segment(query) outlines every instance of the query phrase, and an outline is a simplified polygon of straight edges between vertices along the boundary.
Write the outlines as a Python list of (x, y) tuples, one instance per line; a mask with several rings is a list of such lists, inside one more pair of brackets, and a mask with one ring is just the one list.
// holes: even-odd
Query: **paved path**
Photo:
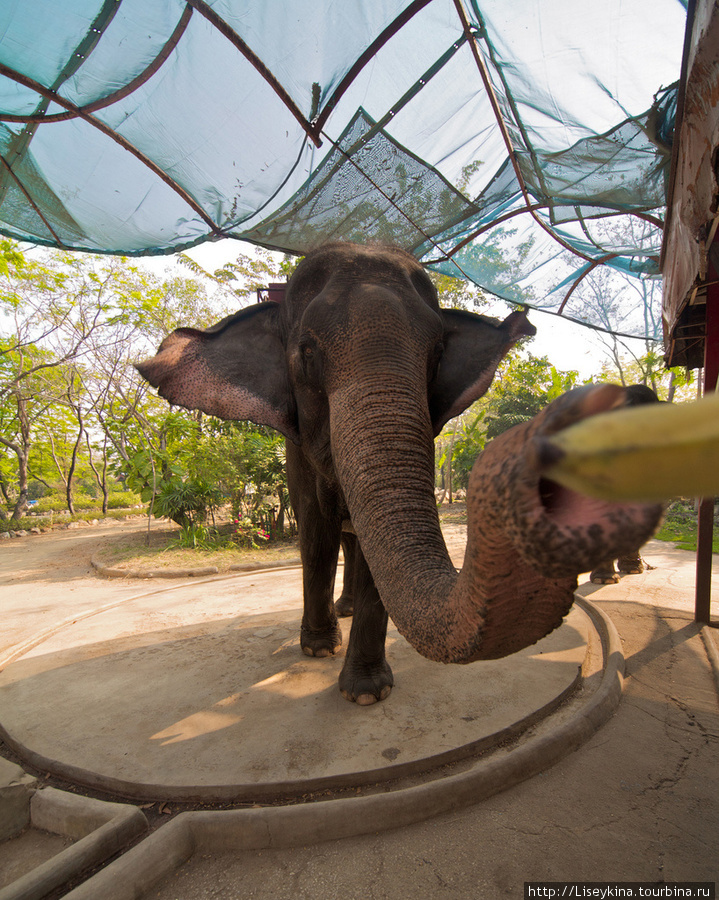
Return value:
[[(464, 758), (486, 744), (542, 718), (577, 687), (593, 627), (587, 614), (576, 608), (561, 629), (511, 659), (464, 667), (440, 666), (419, 656), (391, 624), (386, 649), (397, 681), (391, 701), (363, 711), (343, 700), (336, 685), (352, 620), (343, 619), (344, 647), (331, 659), (307, 659), (300, 650), (301, 572), (298, 566), (224, 576), (159, 581), (99, 579), (86, 572), (86, 554), (104, 535), (64, 537), (57, 541), (25, 538), (25, 546), (14, 547), (19, 566), (0, 589), (8, 593), (9, 663), (0, 674), (0, 722), (10, 746), (35, 767), (83, 785), (141, 800), (252, 800), (299, 795), (316, 790), (393, 780)], [(37, 603), (37, 584), (48, 584), (45, 602)], [(32, 558), (42, 575), (33, 577)], [(450, 530), (456, 550), (458, 528)]]

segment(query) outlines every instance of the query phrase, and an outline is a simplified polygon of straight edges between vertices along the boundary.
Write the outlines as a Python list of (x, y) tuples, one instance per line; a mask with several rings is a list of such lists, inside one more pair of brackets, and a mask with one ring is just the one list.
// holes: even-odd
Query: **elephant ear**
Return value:
[(458, 415), (486, 392), (489, 387), (500, 362), (511, 347), (522, 337), (534, 335), (537, 331), (528, 320), (524, 312), (513, 312), (503, 322), (487, 317), (460, 310), (440, 310), (444, 329), (444, 349), (436, 376), (429, 386), (428, 401), (435, 434), (439, 433), (448, 420)]
[(201, 411), (227, 420), (248, 420), (274, 428), (296, 443), (299, 439), (284, 347), (279, 335), (277, 304), (263, 303), (245, 309), (204, 331), (191, 328), (179, 328), (165, 339), (154, 357), (136, 365), (137, 370), (171, 404)]

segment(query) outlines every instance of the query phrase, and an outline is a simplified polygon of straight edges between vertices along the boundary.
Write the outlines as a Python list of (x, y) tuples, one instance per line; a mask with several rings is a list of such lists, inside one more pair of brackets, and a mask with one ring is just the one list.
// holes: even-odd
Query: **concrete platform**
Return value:
[[(719, 661), (713, 634), (692, 624), (693, 556), (653, 541), (644, 553), (657, 568), (604, 588), (582, 583), (579, 599), (567, 624), (544, 643), (506, 661), (447, 668), (422, 660), (394, 633), (389, 651), (398, 684), (388, 702), (360, 709), (341, 699), (335, 682), (342, 660), (308, 660), (297, 647), (299, 572), (294, 570), (157, 585), (94, 578), (76, 535), (50, 541), (43, 536), (8, 550), (0, 577), (5, 630), (0, 634), (0, 722), (26, 762), (80, 784), (85, 779), (127, 791), (133, 797), (217, 798), (219, 804), (163, 804), (149, 835), (124, 853), (114, 837), (117, 859), (65, 895), (76, 900), (250, 895), (291, 900), (299, 895), (295, 872), (306, 871), (313, 894), (331, 884), (334, 893), (402, 897), (473, 897), (479, 886), (490, 900), (535, 879), (710, 880), (716, 875), (710, 839), (719, 821), (716, 773), (716, 689)], [(62, 852), (43, 846), (45, 864), (19, 845), (33, 830), (0, 844), (0, 863), (21, 854), (27, 876), (39, 885), (47, 875), (57, 884), (86, 864), (76, 842)], [(28, 896), (20, 880), (0, 891), (2, 898)], [(41, 827), (65, 834), (57, 809)], [(620, 705), (626, 655), (628, 688)], [(45, 561), (42, 571), (28, 564), (39, 556)]]
[[(415, 776), (474, 755), (520, 734), (545, 717), (578, 688), (591, 641), (598, 642), (589, 616), (576, 606), (562, 627), (539, 644), (507, 659), (465, 666), (444, 666), (422, 659), (389, 624), (388, 653), (397, 684), (389, 700), (365, 709), (343, 700), (336, 685), (344, 654), (328, 659), (307, 659), (299, 649), (300, 571), (293, 569), (209, 579), (146, 592), (57, 628), (0, 672), (0, 723), (5, 741), (28, 763), (76, 783), (136, 799), (203, 801), (264, 801)], [(351, 620), (344, 620), (345, 646)]]

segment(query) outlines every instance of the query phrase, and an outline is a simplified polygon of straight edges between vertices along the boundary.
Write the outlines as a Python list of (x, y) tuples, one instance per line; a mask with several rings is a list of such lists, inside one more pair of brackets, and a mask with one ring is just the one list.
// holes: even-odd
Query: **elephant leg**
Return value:
[(356, 543), (354, 591), (354, 616), (345, 661), (339, 677), (339, 688), (345, 699), (364, 705), (369, 705), (385, 699), (390, 693), (394, 683), (392, 671), (385, 657), (385, 644), (388, 621), (388, 615), (381, 601), (360, 546)]
[(639, 549), (618, 558), (617, 565), (620, 573), (627, 574), (641, 574), (646, 570), (647, 566), (642, 558)]
[(335, 611), (333, 599), (340, 538), (339, 525), (317, 517), (300, 524), (300, 547), (303, 566), (303, 581), (304, 609), (301, 627), (301, 648), (307, 656), (322, 657), (332, 656), (342, 643), (342, 634)]
[(342, 633), (335, 612), (333, 598), (341, 531), (341, 516), (335, 515), (331, 505), (321, 506), (316, 481), (299, 450), (287, 442), (287, 471), (290, 496), (297, 519), (303, 572), (303, 592), (304, 608), (301, 626), (300, 645), (307, 656), (326, 657), (333, 655), (342, 643)]
[(342, 531), (341, 543), (344, 559), (344, 570), (342, 594), (335, 602), (335, 610), (338, 617), (349, 617), (353, 615), (354, 603), (355, 558), (357, 541), (353, 533)]
[(614, 559), (610, 558), (601, 562), (597, 566), (590, 574), (590, 582), (596, 584), (614, 584), (618, 583), (620, 579), (614, 565)]

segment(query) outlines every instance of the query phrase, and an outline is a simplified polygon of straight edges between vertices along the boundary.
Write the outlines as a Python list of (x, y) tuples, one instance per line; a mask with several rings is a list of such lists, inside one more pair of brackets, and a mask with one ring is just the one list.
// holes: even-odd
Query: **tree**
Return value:
[[(476, 284), (484, 285), (488, 291), (494, 291), (509, 302), (520, 304), (534, 304), (536, 300), (533, 288), (526, 282), (532, 272), (532, 251), (536, 238), (530, 234), (523, 237), (518, 227), (494, 226), (492, 229), (475, 238), (455, 256), (458, 264)], [(440, 264), (442, 272), (451, 270), (452, 266), (450, 262)]]
[(528, 421), (555, 399), (576, 385), (578, 378), (577, 372), (560, 372), (546, 356), (536, 357), (529, 353), (510, 357), (500, 369), (492, 387), (485, 397), (485, 420), (488, 440), (495, 437), (517, 424)]
[(488, 301), (485, 292), (470, 282), (462, 279), (428, 270), (426, 271), (438, 291), (440, 306), (446, 308), (462, 309), (476, 312), (486, 307)]
[[(606, 266), (593, 267), (577, 284), (568, 305), (569, 312), (604, 329), (595, 333), (609, 361), (598, 376), (597, 380), (619, 381), (622, 385), (641, 384), (651, 388), (662, 399), (670, 401), (681, 398), (689, 398), (693, 378), (680, 369), (666, 369), (662, 344), (655, 336), (662, 333), (661, 293), (657, 288), (659, 278), (646, 274), (652, 263), (658, 267), (658, 233), (655, 225), (636, 216), (622, 215), (614, 218), (593, 220), (591, 238), (600, 250), (623, 256), (625, 263), (633, 268), (635, 275)], [(629, 338), (633, 332), (645, 337)], [(638, 272), (645, 272), (644, 277), (637, 277)]]
[(218, 286), (227, 303), (231, 297), (235, 301), (239, 299), (242, 306), (255, 302), (258, 290), (266, 288), (269, 283), (280, 282), (288, 279), (298, 264), (302, 257), (293, 257), (286, 253), (281, 257), (278, 253), (257, 247), (253, 256), (239, 253), (234, 262), (227, 263), (221, 268), (211, 274), (186, 254), (179, 254), (179, 261), (196, 275), (208, 279)]
[[(8, 241), (4, 249), (6, 263), (0, 274), (0, 312), (6, 335), (3, 339), (3, 362), (0, 374), (0, 398), (4, 418), (0, 441), (15, 454), (17, 465), (15, 482), (16, 500), (13, 518), (21, 518), (27, 507), (30, 454), (40, 426), (50, 409), (59, 405), (73, 409), (73, 397), (79, 388), (77, 372), (82, 360), (90, 355), (91, 348), (113, 343), (117, 339), (113, 329), (120, 311), (118, 290), (124, 287), (119, 278), (123, 270), (123, 260), (44, 251), (34, 256), (20, 253), (14, 244)], [(73, 471), (83, 432), (83, 425), (75, 444)], [(67, 487), (71, 506), (71, 476)]]
[(203, 432), (193, 450), (191, 472), (195, 477), (218, 485), (230, 500), (235, 518), (248, 518), (271, 534), (284, 532), (285, 521), (290, 512), (290, 506), (285, 467), (285, 442), (283, 437), (271, 429), (244, 422), (224, 422), (213, 417), (206, 417), (203, 422)]
[[(61, 482), (69, 510), (74, 511), (73, 486), (79, 480), (101, 491), (106, 512), (112, 477), (146, 494), (150, 504), (159, 490), (167, 497), (178, 487), (196, 493), (204, 475), (190, 457), (217, 438), (216, 425), (200, 415), (172, 408), (155, 395), (135, 371), (132, 363), (152, 352), (169, 332), (180, 326), (207, 327), (254, 298), (256, 288), (287, 276), (296, 261), (263, 251), (253, 258), (239, 254), (236, 261), (211, 276), (185, 257), (191, 278), (175, 271), (163, 279), (128, 259), (39, 250), (22, 253), (12, 241), (1, 241), (0, 256), (0, 444), (10, 452), (0, 455), (0, 492), (17, 519), (25, 513), (31, 484), (48, 489)], [(278, 452), (267, 433), (243, 436), (244, 449), (254, 460), (252, 478), (237, 468), (237, 483), (275, 484)], [(281, 486), (274, 488), (282, 519), (288, 502)], [(228, 469), (222, 476), (229, 486), (232, 476)], [(217, 484), (214, 472), (207, 484)]]
[(521, 354), (509, 356), (501, 363), (492, 385), (486, 394), (453, 423), (449, 423), (445, 430), (451, 428), (456, 429), (452, 459), (453, 480), (457, 486), (466, 488), (470, 472), (476, 458), (488, 441), (515, 425), (529, 420), (556, 398), (577, 385), (578, 375), (575, 371), (562, 372), (550, 363), (547, 357), (537, 357), (526, 351)]

